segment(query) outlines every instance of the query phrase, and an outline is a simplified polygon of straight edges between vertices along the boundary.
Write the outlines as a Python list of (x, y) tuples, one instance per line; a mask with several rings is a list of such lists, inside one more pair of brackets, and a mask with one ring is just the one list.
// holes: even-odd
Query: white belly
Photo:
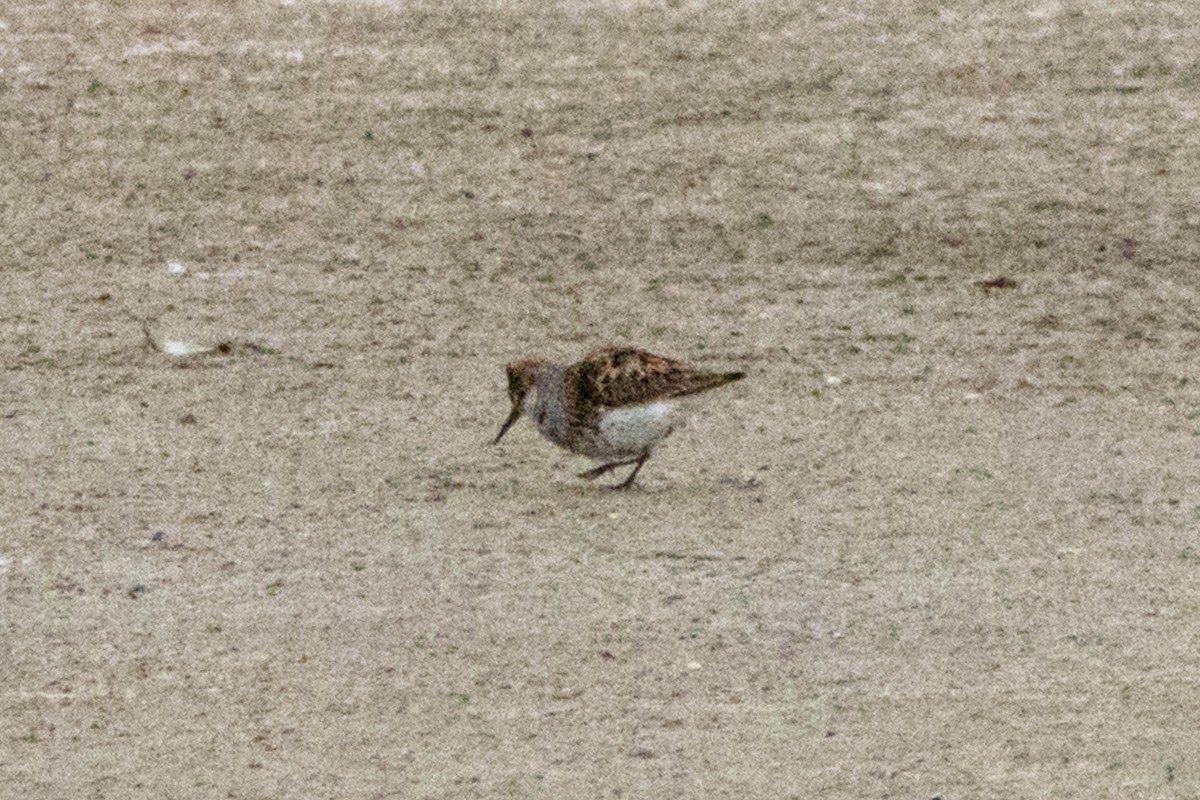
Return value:
[(601, 441), (615, 455), (637, 455), (667, 436), (678, 422), (675, 415), (676, 408), (674, 402), (660, 401), (648, 404), (613, 409), (604, 414), (599, 423)]

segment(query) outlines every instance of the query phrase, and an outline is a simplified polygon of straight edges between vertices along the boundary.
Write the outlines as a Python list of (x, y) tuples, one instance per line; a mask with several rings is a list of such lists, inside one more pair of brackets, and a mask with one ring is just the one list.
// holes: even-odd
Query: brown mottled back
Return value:
[(569, 368), (567, 376), (568, 386), (573, 388), (579, 400), (586, 406), (611, 408), (634, 405), (683, 396), (718, 387), (745, 377), (743, 372), (709, 373), (699, 372), (684, 363), (631, 347), (606, 347), (587, 354), (581, 361)]

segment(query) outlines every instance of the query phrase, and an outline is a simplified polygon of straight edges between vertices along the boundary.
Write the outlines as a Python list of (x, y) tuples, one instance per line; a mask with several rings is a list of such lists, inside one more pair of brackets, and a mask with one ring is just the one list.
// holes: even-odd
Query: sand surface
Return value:
[[(514, 3), (143, 3), (21, 3), (0, 4), (0, 795), (18, 798), (1189, 798), (1200, 789), (1200, 4), (1164, 2)], [(533, 353), (567, 359), (606, 342), (626, 342), (749, 378), (710, 395), (641, 473), (641, 490), (617, 495), (573, 477), (589, 463), (547, 445), (527, 423), (489, 446), (507, 410), (502, 364)]]

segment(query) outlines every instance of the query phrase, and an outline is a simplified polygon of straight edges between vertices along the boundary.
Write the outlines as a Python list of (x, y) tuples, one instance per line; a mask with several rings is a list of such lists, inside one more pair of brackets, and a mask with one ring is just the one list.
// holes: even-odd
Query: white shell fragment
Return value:
[(197, 343), (178, 340), (164, 340), (161, 344), (161, 348), (162, 352), (174, 356), (183, 356), (212, 351), (215, 347), (203, 345)]

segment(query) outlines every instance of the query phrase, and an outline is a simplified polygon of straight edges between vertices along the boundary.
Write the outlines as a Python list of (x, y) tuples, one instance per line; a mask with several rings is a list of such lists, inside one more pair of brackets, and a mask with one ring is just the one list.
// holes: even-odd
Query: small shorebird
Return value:
[(513, 409), (493, 443), (497, 443), (523, 413), (532, 418), (542, 435), (556, 445), (604, 463), (578, 476), (592, 480), (620, 466), (635, 465), (627, 479), (612, 488), (628, 489), (653, 448), (675, 428), (678, 398), (715, 388), (745, 377), (743, 372), (702, 373), (680, 362), (632, 347), (607, 347), (590, 352), (580, 362), (567, 366), (532, 357), (507, 364), (508, 390)]

